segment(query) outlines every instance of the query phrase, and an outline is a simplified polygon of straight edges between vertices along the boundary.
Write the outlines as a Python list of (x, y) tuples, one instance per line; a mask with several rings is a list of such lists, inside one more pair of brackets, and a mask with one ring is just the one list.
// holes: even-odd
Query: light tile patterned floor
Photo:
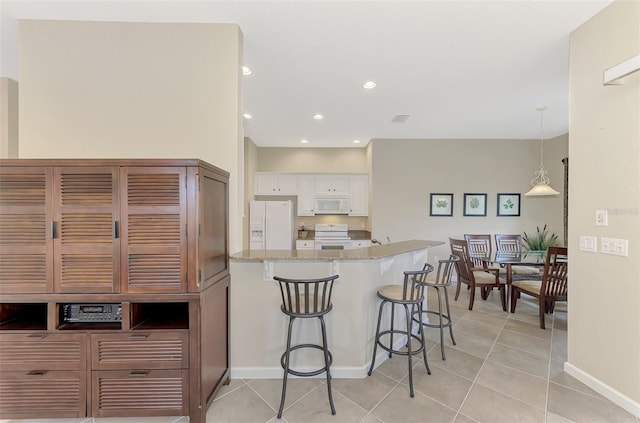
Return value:
[[(452, 303), (456, 346), (447, 336), (445, 343), (447, 361), (441, 361), (438, 329), (427, 329), (429, 360), (433, 375), (428, 375), (421, 360), (415, 359), (414, 378), (415, 398), (409, 398), (405, 357), (395, 356), (378, 367), (371, 376), (364, 379), (333, 379), (333, 392), (337, 416), (331, 416), (327, 396), (326, 385), (322, 379), (289, 379), (286, 406), (281, 423), (318, 422), (341, 423), (409, 423), (414, 422), (495, 423), (534, 422), (547, 423), (618, 422), (640, 423), (638, 419), (562, 371), (567, 352), (566, 329), (566, 306), (559, 304), (554, 315), (547, 317), (547, 331), (538, 327), (537, 305), (525, 296), (520, 300), (515, 314), (502, 312), (498, 292), (492, 293), (486, 302), (476, 297), (473, 311), (467, 311), (468, 293), (464, 288), (459, 301)], [(281, 380), (234, 380), (223, 388), (207, 412), (207, 423), (274, 423), (280, 398)], [(24, 423), (187, 423), (186, 417), (165, 418), (0, 420), (0, 423)]]

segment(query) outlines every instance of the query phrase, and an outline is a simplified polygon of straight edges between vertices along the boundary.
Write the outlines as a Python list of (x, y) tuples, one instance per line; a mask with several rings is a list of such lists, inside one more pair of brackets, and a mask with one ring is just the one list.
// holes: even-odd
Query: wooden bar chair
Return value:
[(479, 288), (489, 290), (495, 288), (499, 288), (503, 310), (507, 312), (505, 289), (506, 281), (498, 276), (498, 271), (490, 273), (482, 269), (474, 268), (472, 263), (468, 245), (466, 240), (460, 240), (449, 238), (450, 244), (451, 254), (459, 258), (456, 264), (456, 268), (458, 279), (455, 297), (454, 300), (458, 300), (461, 284), (466, 284), (470, 289), (469, 310), (472, 310), (475, 297), (475, 288)]
[(541, 329), (545, 329), (545, 313), (553, 313), (556, 301), (567, 301), (567, 293), (568, 259), (566, 247), (549, 247), (547, 251), (545, 265), (541, 281), (535, 280), (525, 280), (517, 281), (512, 283), (511, 304), (511, 313), (515, 312), (517, 300), (520, 293), (523, 293), (538, 298), (539, 306), (540, 325)]
[[(507, 253), (520, 254), (524, 251), (523, 246), (522, 236), (518, 234), (495, 234), (496, 250), (499, 253)], [(515, 279), (522, 279), (528, 277), (535, 279), (539, 279), (541, 276), (539, 268), (530, 266), (512, 266), (512, 273), (516, 276)]]

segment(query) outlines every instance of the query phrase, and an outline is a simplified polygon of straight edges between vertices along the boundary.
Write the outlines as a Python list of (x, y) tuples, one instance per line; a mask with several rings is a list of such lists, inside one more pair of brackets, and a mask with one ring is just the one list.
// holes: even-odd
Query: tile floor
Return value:
[[(415, 359), (414, 378), (415, 398), (409, 398), (405, 357), (395, 356), (378, 367), (371, 376), (364, 379), (333, 379), (333, 393), (337, 415), (331, 416), (325, 382), (321, 379), (289, 379), (286, 406), (281, 423), (316, 422), (343, 423), (407, 423), (416, 422), (495, 423), (532, 422), (549, 423), (618, 422), (640, 423), (639, 419), (622, 409), (564, 372), (563, 365), (567, 356), (567, 333), (566, 306), (559, 304), (553, 316), (547, 316), (547, 331), (538, 327), (537, 305), (525, 296), (520, 300), (515, 314), (504, 313), (499, 304), (499, 295), (494, 291), (486, 302), (477, 297), (473, 311), (467, 311), (468, 292), (464, 289), (458, 302), (451, 301), (456, 345), (447, 337), (445, 343), (447, 361), (441, 361), (438, 329), (428, 329), (428, 358), (433, 374), (428, 376), (421, 360)], [(281, 379), (256, 380), (234, 380), (222, 389), (207, 413), (207, 423), (274, 423), (280, 397)], [(24, 420), (0, 420), (0, 423), (168, 423), (187, 423), (187, 417), (163, 418), (119, 418)]]

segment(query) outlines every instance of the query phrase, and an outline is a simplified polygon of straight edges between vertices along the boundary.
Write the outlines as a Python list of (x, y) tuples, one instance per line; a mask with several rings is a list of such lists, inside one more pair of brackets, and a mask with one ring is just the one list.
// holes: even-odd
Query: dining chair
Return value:
[[(492, 252), (491, 239), (491, 234), (465, 234), (464, 236), (467, 243), (470, 254), (470, 260), (475, 271), (481, 269), (487, 272), (500, 276), (501, 273), (504, 277), (506, 274), (505, 269), (498, 266), (489, 266), (487, 262), (482, 260), (480, 256), (491, 256)], [(490, 291), (488, 287), (481, 289), (481, 295), (483, 299), (487, 299)]]
[[(495, 234), (496, 251), (499, 253), (515, 253), (519, 254), (523, 252), (523, 245), (522, 236), (519, 234)], [(529, 276), (535, 276), (535, 279), (540, 278), (540, 268), (529, 266), (512, 266), (512, 274), (516, 275), (516, 279), (524, 275)]]
[[(466, 284), (470, 289), (468, 310), (472, 310), (475, 297), (475, 289), (480, 288), (486, 292), (494, 288), (499, 288), (503, 310), (507, 311), (506, 303), (505, 288), (506, 283), (504, 279), (500, 278), (498, 272), (494, 272), (490, 273), (481, 268), (474, 268), (472, 262), (468, 244), (466, 240), (460, 240), (449, 238), (451, 254), (459, 259), (456, 263), (457, 281), (456, 293), (454, 300), (458, 300), (461, 284)], [(487, 299), (484, 295), (482, 299)]]
[(525, 280), (517, 281), (512, 283), (510, 312), (515, 313), (518, 295), (522, 293), (538, 298), (539, 308), (540, 325), (541, 329), (545, 329), (545, 313), (553, 313), (556, 301), (567, 301), (567, 293), (568, 259), (566, 247), (548, 247), (545, 264), (541, 281), (535, 280)]

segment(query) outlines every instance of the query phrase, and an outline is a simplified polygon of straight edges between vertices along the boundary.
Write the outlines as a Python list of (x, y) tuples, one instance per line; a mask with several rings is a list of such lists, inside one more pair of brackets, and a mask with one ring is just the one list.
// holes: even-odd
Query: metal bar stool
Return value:
[[(332, 358), (331, 352), (328, 350), (325, 324), (323, 316), (332, 310), (331, 298), (333, 283), (339, 276), (335, 275), (326, 278), (301, 280), (297, 279), (287, 279), (275, 276), (274, 279), (279, 282), (282, 299), (281, 311), (289, 316), (286, 350), (281, 357), (281, 364), (284, 370), (283, 383), (280, 406), (277, 417), (281, 419), (285, 402), (288, 374), (304, 377), (315, 376), (326, 371), (328, 394), (332, 415), (336, 414), (332, 395), (330, 369)], [(291, 337), (293, 322), (298, 318), (318, 318), (321, 324), (322, 338), (322, 345), (305, 343), (291, 346)], [(324, 366), (316, 370), (303, 372), (290, 369), (290, 356), (292, 351), (311, 348), (323, 351), (324, 359)]]
[[(425, 286), (420, 281), (435, 269), (427, 263), (423, 270), (413, 271), (405, 271), (403, 285), (387, 285), (378, 290), (377, 296), (383, 300), (380, 305), (372, 359), (368, 375), (371, 376), (375, 363), (377, 349), (378, 345), (389, 353), (389, 359), (394, 354), (407, 356), (410, 392), (410, 397), (414, 397), (412, 369), (412, 356), (422, 353), (427, 373), (431, 374), (427, 360), (424, 335), (422, 325), (419, 326), (418, 335), (412, 333), (413, 322), (411, 313), (417, 306), (418, 312), (422, 312), (423, 295)], [(396, 304), (404, 306), (406, 317), (406, 330), (394, 329), (394, 309)], [(390, 329), (380, 332), (384, 304), (391, 303), (391, 320)], [(407, 337), (406, 346), (407, 350), (394, 349), (393, 338), (395, 333)], [(386, 335), (390, 335), (390, 340), (388, 346), (383, 343), (381, 338)], [(419, 343), (418, 349), (412, 349), (412, 339)]]
[[(451, 255), (448, 260), (444, 259), (438, 261), (438, 268), (435, 281), (429, 280), (425, 278), (420, 281), (426, 288), (434, 288), (437, 294), (438, 310), (430, 310), (423, 307), (422, 312), (414, 311), (413, 316), (413, 321), (428, 327), (439, 328), (440, 332), (440, 340), (442, 360), (446, 360), (445, 354), (443, 329), (449, 327), (450, 336), (453, 344), (456, 345), (452, 329), (452, 322), (447, 287), (452, 285), (451, 279), (453, 270), (460, 259), (456, 256)], [(428, 316), (430, 315), (438, 317), (438, 323), (429, 323)], [(443, 290), (446, 309), (446, 315), (442, 309), (442, 296), (441, 292)], [(419, 317), (427, 313), (427, 322)], [(425, 269), (431, 265), (425, 264)]]

